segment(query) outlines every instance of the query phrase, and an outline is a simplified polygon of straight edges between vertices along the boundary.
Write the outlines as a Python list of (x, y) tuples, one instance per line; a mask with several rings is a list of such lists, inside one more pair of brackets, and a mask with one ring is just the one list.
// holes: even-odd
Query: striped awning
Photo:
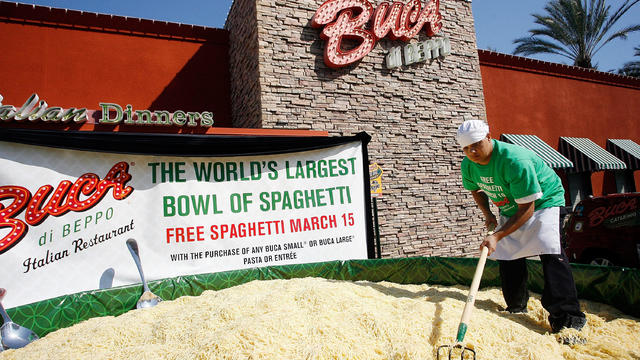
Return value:
[(636, 170), (640, 169), (640, 145), (633, 141), (628, 139), (608, 139), (606, 146), (607, 150), (620, 159), (626, 164), (628, 169), (632, 170)]
[(625, 163), (588, 138), (560, 137), (560, 142), (559, 151), (573, 162), (575, 166), (572, 170), (578, 172), (589, 172), (607, 170), (621, 170), (626, 169)]
[(533, 151), (542, 158), (544, 162), (552, 168), (571, 168), (574, 166), (572, 162), (538, 137), (535, 135), (504, 134), (502, 134), (499, 140), (518, 145)]

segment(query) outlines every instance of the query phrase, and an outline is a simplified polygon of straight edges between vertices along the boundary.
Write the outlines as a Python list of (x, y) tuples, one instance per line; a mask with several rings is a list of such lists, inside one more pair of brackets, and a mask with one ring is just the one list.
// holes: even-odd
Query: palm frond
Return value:
[[(638, 77), (640, 77), (640, 60), (636, 61), (634, 61), (625, 63), (622, 68), (618, 70), (618, 74), (629, 76)], [(635, 52), (634, 56), (640, 56), (640, 46), (638, 46), (634, 48)]]
[(559, 55), (567, 58), (573, 61), (573, 54), (564, 47), (551, 42), (540, 39), (533, 37), (526, 38), (517, 39), (513, 42), (518, 44), (513, 54), (521, 54), (525, 56), (540, 53), (546, 53)]
[(616, 39), (625, 39), (631, 32), (640, 31), (640, 24), (628, 26), (622, 29), (614, 30), (616, 24), (631, 8), (637, 4), (640, 0), (625, 0), (617, 9), (613, 10), (606, 0), (549, 0), (544, 8), (545, 14), (532, 14), (534, 21), (539, 27), (529, 30), (531, 36), (519, 38), (512, 42), (517, 45), (512, 54), (532, 55), (538, 53), (548, 53), (561, 55), (574, 61), (574, 65), (593, 68), (592, 61), (597, 52), (605, 45)]

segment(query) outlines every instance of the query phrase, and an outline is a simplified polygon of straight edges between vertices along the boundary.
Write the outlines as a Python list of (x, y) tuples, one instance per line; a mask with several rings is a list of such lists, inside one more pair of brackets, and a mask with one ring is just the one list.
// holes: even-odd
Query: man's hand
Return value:
[[(495, 251), (498, 241), (517, 230), (523, 224), (530, 219), (534, 211), (534, 202), (529, 202), (531, 203), (518, 204), (518, 209), (515, 215), (511, 217), (496, 231), (486, 236), (480, 246), (480, 250), (485, 245), (488, 249), (488, 255), (491, 255)], [(489, 223), (489, 217), (487, 217), (486, 222)]]
[(480, 246), (480, 251), (484, 245), (485, 246), (486, 246), (488, 250), (488, 255), (490, 255), (496, 250), (497, 242), (501, 239), (494, 233), (490, 233), (492, 234), (487, 235), (484, 239)]

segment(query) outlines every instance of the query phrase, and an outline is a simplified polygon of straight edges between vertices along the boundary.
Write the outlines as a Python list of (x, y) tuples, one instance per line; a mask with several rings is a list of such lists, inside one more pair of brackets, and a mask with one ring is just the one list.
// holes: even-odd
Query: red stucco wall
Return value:
[[(498, 138), (503, 133), (534, 134), (551, 146), (558, 150), (559, 137), (563, 136), (588, 138), (605, 148), (607, 139), (630, 139), (640, 144), (640, 79), (636, 79), (555, 64), (544, 63), (534, 60), (482, 51), (479, 52), (487, 118), (493, 137)], [(594, 195), (602, 195), (604, 171), (593, 173), (592, 178)]]
[(177, 110), (201, 112), (210, 111), (214, 113), (215, 126), (231, 127), (228, 46), (228, 32), (224, 30), (95, 14), (85, 14), (75, 11), (2, 3), (0, 10), (0, 42), (5, 50), (0, 59), (1, 82), (0, 93), (4, 98), (3, 103), (20, 107), (32, 93), (36, 93), (51, 106), (83, 108), (98, 110), (100, 102), (116, 103), (124, 107), (129, 104), (136, 110)]

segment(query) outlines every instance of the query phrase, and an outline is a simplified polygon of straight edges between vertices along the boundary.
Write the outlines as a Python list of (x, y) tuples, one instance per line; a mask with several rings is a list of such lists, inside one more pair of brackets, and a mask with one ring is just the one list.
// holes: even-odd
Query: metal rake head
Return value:
[[(442, 345), (438, 347), (437, 352), (437, 360), (444, 360), (446, 359), (450, 360), (458, 357), (456, 353), (459, 351), (461, 360), (476, 360), (476, 355), (475, 350), (468, 347), (466, 347), (459, 343), (452, 345)], [(444, 355), (441, 357), (441, 353)]]

